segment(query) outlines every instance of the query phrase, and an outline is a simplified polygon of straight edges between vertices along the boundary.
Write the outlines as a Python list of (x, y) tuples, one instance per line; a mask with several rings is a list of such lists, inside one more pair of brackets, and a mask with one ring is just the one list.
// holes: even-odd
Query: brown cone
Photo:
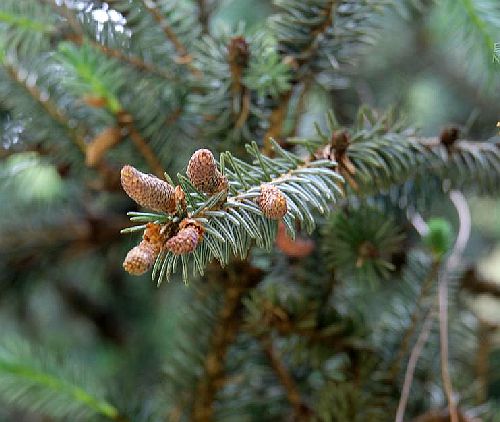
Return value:
[(200, 240), (199, 231), (195, 227), (191, 226), (187, 226), (187, 227), (180, 229), (178, 233), (174, 236), (169, 239), (166, 243), (166, 248), (170, 251), (176, 255), (182, 255), (187, 254), (195, 250)]
[(228, 183), (226, 177), (221, 174), (217, 167), (214, 156), (210, 150), (206, 149), (199, 149), (192, 154), (187, 167), (187, 173), (188, 177), (195, 187), (200, 191), (209, 194), (215, 194), (227, 188)]
[(174, 188), (166, 182), (152, 175), (146, 174), (139, 171), (130, 165), (125, 165), (121, 171), (121, 182), (124, 190), (133, 200), (143, 207), (156, 211), (171, 213), (175, 211), (175, 201)]
[(285, 197), (278, 187), (269, 184), (261, 185), (261, 191), (260, 195), (257, 199), (257, 202), (261, 210), (265, 216), (269, 218), (278, 220), (282, 218), (287, 212), (287, 202)]
[(129, 251), (123, 263), (123, 267), (126, 271), (132, 275), (141, 275), (150, 269), (153, 265), (159, 252), (159, 249), (155, 248), (152, 244), (144, 240), (137, 246), (136, 246)]

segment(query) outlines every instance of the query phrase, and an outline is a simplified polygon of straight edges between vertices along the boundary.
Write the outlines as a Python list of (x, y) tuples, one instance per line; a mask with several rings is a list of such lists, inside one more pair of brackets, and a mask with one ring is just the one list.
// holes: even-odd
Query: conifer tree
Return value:
[[(498, 198), (500, 182), (499, 89), (500, 4), (495, 0), (263, 0), (248, 2), (241, 0), (1, 0), (0, 5), (0, 306), (0, 420), (225, 421), (416, 421), (500, 421), (500, 345), (496, 337), (499, 323), (476, 310), (477, 296), (489, 296), (497, 313), (500, 289), (478, 264), (498, 240)], [(497, 204), (483, 214), (493, 220), (488, 237), (471, 222), (471, 204)], [(423, 82), (409, 87), (407, 81), (421, 74)], [(448, 111), (427, 102), (435, 96)], [(237, 4), (247, 12), (231, 18)], [(422, 106), (419, 95), (433, 91)]]

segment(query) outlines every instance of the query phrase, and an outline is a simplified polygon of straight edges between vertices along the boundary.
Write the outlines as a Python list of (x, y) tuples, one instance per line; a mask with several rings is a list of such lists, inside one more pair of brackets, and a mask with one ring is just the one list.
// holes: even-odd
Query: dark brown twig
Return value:
[(260, 338), (263, 349), (278, 379), (285, 390), (288, 401), (292, 407), (294, 412), (294, 420), (304, 422), (309, 420), (312, 416), (312, 412), (302, 399), (298, 388), (295, 381), (289, 372), (286, 366), (283, 362), (279, 354), (273, 346), (271, 337), (264, 336)]

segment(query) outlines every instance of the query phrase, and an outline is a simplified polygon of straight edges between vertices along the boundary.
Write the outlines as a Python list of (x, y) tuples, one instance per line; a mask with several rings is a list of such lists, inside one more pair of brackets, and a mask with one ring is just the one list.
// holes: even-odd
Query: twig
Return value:
[(413, 380), (414, 374), (418, 360), (429, 337), (432, 327), (435, 315), (435, 307), (433, 306), (425, 318), (421, 331), (411, 352), (405, 374), (403, 386), (400, 399), (397, 410), (395, 422), (403, 422), (404, 415), (408, 401), (411, 387)]
[(128, 129), (128, 134), (137, 150), (144, 158), (150, 169), (157, 177), (162, 178), (164, 177), (164, 169), (154, 152), (138, 130), (134, 124), (133, 116), (124, 110), (120, 110), (116, 115), (117, 122), (122, 127)]
[(411, 340), (417, 327), (419, 318), (418, 318), (422, 311), (421, 307), (423, 303), (428, 297), (434, 281), (435, 281), (439, 271), (439, 262), (436, 261), (432, 263), (432, 267), (428, 275), (422, 284), (421, 290), (416, 302), (414, 310), (412, 314), (410, 323), (403, 336), (398, 354), (389, 370), (390, 378), (394, 381), (400, 370), (401, 363), (407, 352)]
[(294, 411), (294, 420), (299, 421), (308, 421), (312, 415), (311, 409), (306, 405), (302, 399), (298, 388), (293, 378), (273, 346), (271, 337), (263, 336), (260, 340), (265, 353), (269, 360), (270, 364), (279, 380), (285, 390), (288, 400)]
[(459, 230), (455, 244), (443, 270), (440, 274), (438, 288), (439, 310), (440, 338), (441, 372), (443, 385), (447, 398), (451, 422), (459, 422), (457, 410), (454, 401), (452, 384), (449, 372), (449, 356), (448, 333), (448, 275), (452, 271), (459, 265), (460, 258), (466, 246), (470, 236), (471, 226), (471, 219), (470, 212), (465, 197), (458, 191), (455, 190), (450, 192), (450, 198), (457, 211), (459, 219)]
[(288, 110), (288, 106), (292, 95), (292, 90), (280, 95), (279, 106), (273, 110), (269, 119), (269, 127), (266, 132), (264, 136), (264, 140), (263, 153), (268, 156), (272, 156), (273, 150), (271, 140), (271, 138), (276, 139), (281, 135), (282, 130), (285, 118), (286, 118)]
[(168, 39), (172, 44), (178, 55), (179, 56), (176, 61), (179, 64), (186, 65), (192, 74), (197, 77), (201, 77), (201, 73), (200, 70), (194, 67), (191, 62), (192, 58), (189, 54), (187, 49), (172, 29), (162, 13), (156, 6), (153, 1), (140, 0), (145, 8), (159, 25)]
[(210, 11), (208, 6), (206, 0), (197, 0), (198, 8), (199, 10), (198, 19), (202, 27), (203, 32), (206, 34), (210, 33), (209, 32), (209, 27)]

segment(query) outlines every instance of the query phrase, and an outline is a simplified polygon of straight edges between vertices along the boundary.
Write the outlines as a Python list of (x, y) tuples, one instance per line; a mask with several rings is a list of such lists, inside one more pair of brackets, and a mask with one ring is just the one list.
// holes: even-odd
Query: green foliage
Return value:
[(99, 397), (101, 388), (96, 384), (83, 379), (83, 368), (78, 368), (68, 362), (58, 360), (47, 353), (38, 354), (28, 343), (19, 340), (4, 338), (0, 347), (0, 395), (8, 402), (36, 412), (40, 412), (55, 418), (86, 418), (96, 415), (101, 415), (111, 420), (117, 420), (119, 415), (117, 409), (105, 400)]
[(122, 107), (117, 96), (120, 89), (125, 84), (126, 80), (122, 70), (116, 61), (109, 60), (98, 53), (91, 46), (84, 44), (79, 49), (70, 43), (61, 43), (59, 46), (59, 60), (66, 69), (67, 73), (63, 79), (65, 87), (81, 97), (87, 95), (102, 99), (112, 114), (121, 111)]
[(330, 267), (339, 272), (341, 277), (346, 278), (353, 277), (362, 282), (373, 282), (380, 279), (387, 279), (395, 268), (391, 261), (393, 255), (402, 249), (404, 236), (401, 229), (392, 216), (366, 206), (356, 210), (350, 210), (333, 214), (323, 229), (324, 243), (324, 251), (329, 261)]
[(19, 1), (13, 0), (4, 0), (0, 6), (0, 58), (6, 53), (25, 55), (39, 51), (46, 50), (49, 46), (49, 36), (56, 31), (56, 22), (49, 6), (35, 2), (24, 0)]
[[(500, 138), (477, 142), (470, 139), (492, 136), (499, 111), (491, 100), (496, 85), (491, 62), (499, 24), (496, 0), (308, 0), (244, 1), (247, 10), (266, 5), (252, 16), (275, 13), (245, 29), (237, 21), (238, 2), (207, 0), (131, 0), (62, 2), (27, 0), (1, 0), (0, 9), (0, 326), (15, 324), (42, 342), (69, 345), (86, 356), (83, 364), (6, 337), (0, 349), (0, 420), (18, 418), (17, 409), (64, 420), (114, 419), (141, 422), (202, 420), (233, 421), (302, 420), (347, 421), (386, 421), (394, 416), (409, 355), (425, 317), (435, 302), (438, 264), (432, 256), (447, 253), (453, 236), (447, 223), (430, 221), (426, 250), (407, 219), (410, 214), (446, 211), (449, 189), (496, 197), (500, 183)], [(479, 350), (478, 319), (467, 310), (471, 296), (460, 287), (461, 268), (449, 276), (449, 333), (451, 378), (462, 408), (490, 422), (498, 419), (494, 392), (481, 390), (473, 363)], [(152, 271), (158, 284), (181, 273), (188, 287), (174, 283), (157, 289), (122, 272), (119, 264), (136, 239), (119, 235), (128, 210), (134, 225), (123, 232), (141, 232), (148, 221), (176, 227), (183, 218), (192, 218), (204, 228), (204, 238), (193, 253), (179, 257), (162, 250)], [(187, 209), (172, 215), (142, 212), (125, 197), (119, 186), (119, 168), (126, 163), (160, 175), (165, 169), (186, 193)], [(432, 407), (446, 407), (437, 355), (439, 340), (436, 322), (416, 368), (406, 416), (411, 421)], [(192, 151), (202, 146), (216, 152), (218, 169), (229, 179), (229, 192), (210, 196), (196, 190), (185, 176), (185, 165)], [(263, 183), (275, 184), (286, 197), (289, 210), (281, 222), (265, 218), (256, 202)], [(423, 137), (411, 125), (432, 115), (441, 126), (445, 117), (463, 124), (459, 138)], [(425, 117), (414, 112), (403, 121), (392, 112), (378, 113), (389, 104), (405, 109), (405, 93), (420, 83), (434, 88), (424, 92)], [(85, 167), (86, 147), (108, 129), (119, 128), (122, 136), (95, 168)], [(462, 262), (474, 261), (493, 240), (474, 238), (474, 253)], [(452, 97), (454, 110), (435, 110), (436, 97)], [(410, 18), (403, 22), (389, 8), (394, 5), (404, 9)], [(114, 381), (105, 390), (92, 374), (103, 371), (100, 377)], [(379, 27), (396, 28), (390, 35), (378, 40)], [(490, 79), (491, 94), (477, 89)], [(299, 258), (292, 249), (308, 249)]]

